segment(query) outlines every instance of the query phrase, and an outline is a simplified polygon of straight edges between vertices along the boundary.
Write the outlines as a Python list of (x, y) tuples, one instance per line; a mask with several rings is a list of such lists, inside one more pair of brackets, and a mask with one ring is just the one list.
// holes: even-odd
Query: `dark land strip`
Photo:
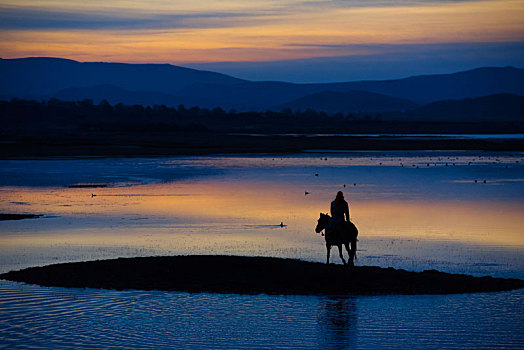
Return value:
[(138, 134), (116, 133), (96, 133), (89, 135), (27, 135), (27, 137), (5, 137), (0, 146), (0, 159), (17, 159), (47, 157), (70, 157), (83, 156), (106, 157), (142, 157), (244, 153), (294, 153), (313, 149), (350, 150), (475, 150), (498, 151), (524, 151), (524, 139), (518, 139), (408, 139), (400, 137), (332, 136), (289, 136), (267, 135), (260, 136), (231, 134), (209, 131), (207, 132), (150, 132)]
[(0, 221), (13, 220), (18, 220), (27, 219), (38, 218), (44, 216), (41, 214), (14, 214), (4, 213), (0, 213)]
[(486, 292), (512, 290), (524, 287), (524, 280), (486, 277), (475, 277), (467, 275), (442, 273), (435, 270), (416, 272), (371, 266), (360, 266), (349, 269), (342, 265), (328, 265), (291, 259), (262, 257), (222, 256), (167, 256), (165, 257), (142, 257), (59, 264), (14, 271), (0, 275), (1, 279), (53, 287), (94, 288), (122, 290), (164, 290), (168, 291), (252, 294), (343, 295), (402, 294), (440, 294)]
[[(492, 101), (475, 109), (463, 108), (412, 115), (400, 112), (379, 114), (349, 113), (328, 114), (309, 109), (302, 111), (227, 112), (220, 108), (213, 109), (157, 106), (127, 106), (120, 104), (113, 106), (105, 102), (95, 105), (89, 100), (70, 102), (53, 99), (41, 102), (15, 99), (8, 101), (0, 101), (0, 159), (21, 158), (92, 156), (99, 157), (134, 157), (244, 153), (292, 153), (313, 149), (352, 150), (465, 150), (524, 151), (524, 138), (506, 139), (483, 139), (461, 138), (460, 134), (499, 134), (524, 133), (524, 122), (522, 110), (524, 97), (512, 96), (519, 101), (511, 108), (507, 109), (502, 101)], [(425, 138), (405, 138), (405, 134), (428, 134), (436, 136)], [(439, 138), (438, 134), (456, 134), (457, 138)], [(365, 134), (390, 136), (370, 137)], [(491, 112), (486, 115), (488, 106)]]

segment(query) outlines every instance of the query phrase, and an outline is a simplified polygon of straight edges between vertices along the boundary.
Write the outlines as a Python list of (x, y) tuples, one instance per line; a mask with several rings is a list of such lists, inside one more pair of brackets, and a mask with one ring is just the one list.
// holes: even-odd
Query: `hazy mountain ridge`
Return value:
[(426, 75), (416, 76), (395, 80), (373, 81), (364, 81), (341, 83), (346, 87), (350, 87), (355, 90), (360, 90), (378, 93), (400, 98), (404, 98), (422, 104), (445, 100), (457, 100), (468, 98), (480, 97), (500, 93), (506, 93), (518, 95), (524, 95), (524, 69), (512, 67), (484, 67), (450, 74)]
[[(83, 63), (65, 59), (51, 58), (24, 58), (20, 59), (0, 59), (0, 97), (6, 99), (14, 97), (40, 99), (58, 98), (64, 100), (81, 100), (87, 98), (98, 102), (105, 99), (112, 103), (176, 106), (180, 104), (210, 108), (219, 107), (241, 111), (252, 111), (276, 110), (290, 106), (294, 108), (308, 108), (303, 102), (314, 98), (318, 109), (330, 112), (379, 112), (388, 111), (398, 103), (398, 110), (443, 100), (458, 100), (502, 93), (524, 95), (524, 69), (511, 67), (497, 68), (482, 68), (450, 74), (416, 76), (397, 80), (347, 82), (322, 84), (298, 84), (272, 81), (252, 82), (217, 73), (186, 68), (165, 64), (134, 64), (89, 62)], [(373, 99), (371, 93), (378, 94)]]
[(394, 119), (405, 120), (420, 120), (440, 122), (460, 121), (461, 122), (491, 122), (524, 121), (524, 96), (509, 94), (495, 94), (476, 98), (470, 98), (459, 100), (451, 100), (434, 102), (403, 113), (392, 113), (390, 117)]
[(11, 93), (14, 97), (21, 94), (32, 95), (43, 95), (52, 94), (60, 90), (71, 88), (89, 88), (99, 85), (113, 85), (125, 90), (136, 91), (152, 91), (167, 94), (173, 94), (182, 88), (192, 84), (199, 83), (213, 82), (225, 85), (241, 82), (243, 80), (218, 73), (198, 70), (166, 64), (137, 64), (90, 62), (80, 62), (58, 58), (46, 58), (35, 57), (19, 59), (0, 60), (0, 75), (3, 81), (0, 87), (0, 94), (6, 95)]
[(47, 98), (56, 98), (65, 101), (76, 101), (84, 99), (89, 99), (97, 103), (105, 100), (112, 104), (122, 103), (128, 105), (140, 104), (141, 105), (169, 105), (174, 104), (173, 95), (159, 93), (152, 91), (131, 91), (107, 84), (90, 87), (81, 88), (75, 87), (63, 89), (47, 96)]
[(355, 112), (364, 111), (369, 113), (380, 112), (400, 111), (417, 107), (416, 103), (405, 99), (401, 99), (381, 94), (373, 93), (365, 91), (359, 91), (353, 90), (348, 92), (332, 91), (325, 91), (318, 93), (307, 95), (283, 105), (281, 105), (279, 109), (289, 108), (293, 110), (300, 109), (305, 109), (309, 108), (317, 111), (321, 111), (329, 113), (334, 113)]

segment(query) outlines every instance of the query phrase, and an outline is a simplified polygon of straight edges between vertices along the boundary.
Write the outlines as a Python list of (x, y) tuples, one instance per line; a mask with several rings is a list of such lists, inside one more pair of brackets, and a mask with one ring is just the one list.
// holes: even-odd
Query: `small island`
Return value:
[(363, 295), (386, 294), (445, 294), (502, 291), (524, 288), (524, 280), (473, 276), (458, 274), (451, 274), (432, 270), (417, 272), (372, 266), (359, 266), (351, 268), (341, 265), (329, 265), (292, 259), (265, 257), (219, 256), (161, 256), (159, 257), (140, 257), (57, 264), (8, 272), (0, 275), (1, 279), (45, 286), (79, 288), (93, 288), (123, 290), (153, 290), (176, 291), (193, 293), (202, 292), (248, 294), (317, 295)]
[(14, 220), (18, 220), (29, 219), (38, 218), (44, 216), (41, 214), (18, 214), (4, 213), (0, 213), (0, 221)]

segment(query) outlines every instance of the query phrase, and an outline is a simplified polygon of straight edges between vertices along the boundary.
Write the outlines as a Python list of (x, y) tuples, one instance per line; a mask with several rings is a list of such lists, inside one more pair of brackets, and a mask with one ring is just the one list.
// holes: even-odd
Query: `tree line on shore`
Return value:
[(187, 107), (183, 105), (176, 107), (168, 107), (164, 105), (145, 106), (141, 105), (125, 105), (121, 103), (113, 105), (104, 100), (97, 104), (87, 98), (81, 101), (63, 101), (53, 98), (48, 100), (38, 101), (14, 98), (9, 101), (0, 101), (0, 116), (4, 125), (23, 124), (29, 129), (31, 124), (46, 128), (70, 126), (85, 130), (130, 130), (135, 129), (145, 131), (157, 130), (161, 131), (186, 130), (200, 131), (211, 130), (232, 130), (252, 129), (257, 125), (261, 126), (295, 124), (299, 123), (303, 126), (309, 125), (314, 126), (320, 123), (341, 123), (349, 121), (378, 121), (382, 118), (380, 114), (362, 114), (344, 113), (329, 114), (310, 109), (298, 110), (285, 109), (281, 111), (249, 112), (238, 112), (234, 110), (227, 111), (219, 107), (213, 108)]
[(197, 107), (155, 105), (151, 106), (116, 104), (112, 105), (104, 100), (97, 104), (88, 99), (77, 101), (63, 101), (53, 98), (48, 100), (38, 101), (13, 98), (9, 101), (0, 101), (0, 111), (1, 129), (3, 133), (48, 132), (127, 132), (131, 133), (148, 132), (209, 132), (248, 133), (319, 133), (323, 132), (344, 133), (368, 133), (372, 132), (393, 133), (431, 133), (454, 132), (458, 133), (471, 132), (518, 132), (524, 128), (522, 122), (477, 122), (473, 121), (439, 122), (424, 121), (424, 115), (415, 120), (393, 120), (390, 114), (349, 113), (345, 114), (341, 113), (330, 114), (309, 109), (297, 110), (238, 112), (234, 110), (227, 111), (219, 107), (210, 109)]

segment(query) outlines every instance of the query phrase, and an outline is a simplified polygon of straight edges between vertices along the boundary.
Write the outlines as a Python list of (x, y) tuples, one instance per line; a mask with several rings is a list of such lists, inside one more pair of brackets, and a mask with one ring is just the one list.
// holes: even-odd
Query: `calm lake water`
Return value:
[[(289, 257), (312, 261), (325, 261), (324, 240), (313, 231), (320, 212), (326, 212), (337, 191), (344, 191), (353, 219), (360, 231), (357, 265), (374, 265), (419, 271), (429, 269), (469, 274), (524, 278), (524, 153), (452, 152), (312, 152), (302, 154), (134, 159), (79, 159), (0, 161), (0, 212), (44, 214), (43, 218), (0, 222), (0, 272), (60, 262), (122, 257), (186, 254), (218, 254)], [(292, 296), (254, 296), (45, 288), (0, 280), (0, 347), (89, 348), (294, 348), (524, 348), (524, 291), (438, 296), (317, 297)], [(333, 249), (332, 262), (341, 262)], [(105, 187), (85, 188), (88, 183)]]

